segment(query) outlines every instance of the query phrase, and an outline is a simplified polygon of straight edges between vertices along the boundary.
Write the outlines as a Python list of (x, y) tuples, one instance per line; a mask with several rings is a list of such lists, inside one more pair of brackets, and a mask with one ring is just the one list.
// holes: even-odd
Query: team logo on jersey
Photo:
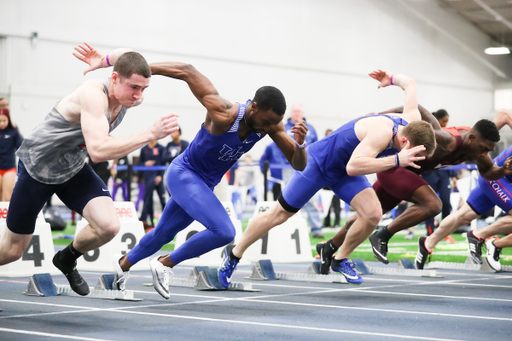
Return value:
[(498, 181), (488, 181), (489, 184), (496, 194), (496, 195), (500, 197), (501, 200), (505, 203), (510, 200), (510, 197), (505, 192), (506, 190), (502, 187), (500, 182)]
[(239, 146), (236, 150), (224, 144), (222, 149), (220, 152), (221, 156), (217, 159), (224, 161), (229, 161), (238, 160), (244, 153), (244, 151), (242, 151), (242, 146)]

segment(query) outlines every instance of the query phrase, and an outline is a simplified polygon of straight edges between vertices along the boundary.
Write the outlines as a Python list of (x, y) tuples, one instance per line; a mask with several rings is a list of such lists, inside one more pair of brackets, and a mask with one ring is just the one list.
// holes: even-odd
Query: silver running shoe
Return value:
[(125, 288), (126, 282), (130, 275), (129, 271), (123, 271), (121, 267), (119, 262), (122, 257), (122, 255), (113, 255), (112, 257), (112, 261), (114, 268), (114, 276), (113, 285), (112, 283), (113, 290), (118, 290), (125, 291)]
[(501, 271), (501, 265), (499, 259), (500, 254), (502, 249), (495, 246), (493, 242), (495, 241), (495, 237), (486, 241), (486, 246), (487, 250), (486, 253), (487, 257), (487, 261), (490, 267), (497, 271)]
[(169, 285), (170, 279), (173, 275), (172, 269), (163, 265), (163, 264), (158, 261), (158, 256), (150, 261), (150, 266), (153, 278), (153, 282), (155, 290), (163, 297), (166, 299), (170, 299)]

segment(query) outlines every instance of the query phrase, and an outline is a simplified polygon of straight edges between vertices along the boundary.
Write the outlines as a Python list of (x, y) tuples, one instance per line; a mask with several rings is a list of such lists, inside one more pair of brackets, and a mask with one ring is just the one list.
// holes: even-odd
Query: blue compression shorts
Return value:
[(512, 209), (512, 185), (504, 178), (494, 181), (489, 181), (479, 176), (478, 181), (478, 186), (472, 190), (467, 200), (468, 205), (478, 214), (481, 215), (486, 213), (496, 206), (500, 207), (504, 212), (509, 213)]
[(308, 162), (304, 171), (295, 171), (289, 182), (285, 187), (280, 198), (278, 200), (285, 210), (294, 213), (299, 210), (321, 189), (328, 186), (340, 199), (347, 203), (351, 203), (352, 199), (363, 190), (371, 186), (365, 175), (357, 176), (350, 176), (345, 172), (341, 173), (337, 179), (333, 181), (326, 180), (322, 173), (318, 164), (313, 157), (308, 157)]

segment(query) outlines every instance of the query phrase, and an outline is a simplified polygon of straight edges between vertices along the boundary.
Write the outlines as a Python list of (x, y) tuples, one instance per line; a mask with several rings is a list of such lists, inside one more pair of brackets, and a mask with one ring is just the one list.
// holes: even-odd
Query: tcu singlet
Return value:
[[(54, 184), (61, 184), (72, 178), (75, 175), (83, 168), (87, 154), (82, 128), (80, 124), (67, 121), (54, 107), (51, 112), (47, 115), (43, 122), (39, 124), (23, 142), (16, 154), (23, 163), (30, 176), (41, 183), (53, 185)], [(123, 107), (115, 121), (110, 123), (111, 114), (109, 106), (106, 119), (107, 119), (110, 127), (109, 132), (113, 130), (120, 124), (124, 117), (127, 109)], [(109, 95), (107, 82), (101, 82), (103, 86), (107, 99)]]
[(323, 175), (328, 179), (333, 180), (339, 177), (340, 173), (345, 173), (346, 166), (354, 150), (360, 142), (355, 132), (355, 123), (362, 119), (379, 116), (389, 118), (393, 123), (393, 134), (388, 146), (384, 151), (380, 153), (377, 157), (382, 157), (392, 155), (400, 151), (393, 148), (393, 140), (397, 133), (399, 124), (405, 126), (409, 123), (402, 118), (396, 116), (380, 114), (360, 117), (353, 120), (345, 124), (332, 133), (308, 147), (308, 155), (315, 159), (318, 164)]
[(241, 156), (248, 151), (262, 138), (261, 134), (252, 132), (244, 141), (240, 141), (238, 133), (240, 122), (244, 118), (247, 103), (251, 101), (249, 100), (244, 104), (239, 103), (239, 108), (237, 117), (230, 129), (225, 133), (221, 135), (213, 135), (205, 128), (203, 123), (199, 131), (186, 150), (172, 162), (185, 167), (197, 173), (205, 182), (209, 187), (213, 187), (219, 183), (222, 177)]

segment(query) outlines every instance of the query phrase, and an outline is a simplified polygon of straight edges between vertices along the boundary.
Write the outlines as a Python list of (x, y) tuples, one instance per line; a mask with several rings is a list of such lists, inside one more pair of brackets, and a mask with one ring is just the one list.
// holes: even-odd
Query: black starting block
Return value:
[(407, 269), (411, 269), (415, 270), (416, 268), (412, 261), (410, 259), (406, 258), (407, 259), (400, 259), (398, 262), (397, 266), (398, 268)]
[(31, 277), (26, 290), (23, 294), (33, 296), (47, 297), (48, 296), (56, 296), (60, 295), (65, 296), (108, 299), (131, 301), (142, 301), (142, 299), (134, 297), (133, 291), (129, 290), (122, 291), (118, 290), (113, 290), (113, 285), (114, 275), (110, 274), (102, 275), (98, 281), (97, 285), (93, 288), (87, 296), (82, 296), (75, 293), (69, 285), (58, 285), (54, 283), (50, 274), (46, 273), (44, 274), (35, 274)]

